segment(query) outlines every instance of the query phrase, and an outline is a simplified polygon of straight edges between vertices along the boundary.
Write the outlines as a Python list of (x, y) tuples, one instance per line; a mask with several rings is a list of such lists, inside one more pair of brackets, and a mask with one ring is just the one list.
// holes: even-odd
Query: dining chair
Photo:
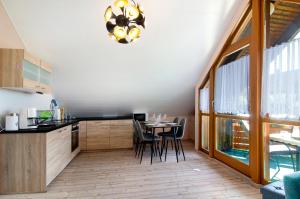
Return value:
[(136, 121), (134, 120), (133, 119), (134, 134), (134, 139), (133, 137), (134, 141), (135, 156), (135, 157), (137, 156), (140, 143), (140, 139), (137, 127)]
[[(155, 135), (153, 140), (153, 135), (149, 133), (146, 133), (142, 127), (139, 121), (136, 121), (137, 131), (139, 135), (140, 139), (140, 142), (138, 152), (138, 157), (141, 153), (140, 161), (140, 165), (141, 164), (143, 156), (143, 154), (145, 150), (147, 144), (150, 144), (151, 148), (151, 157), (155, 152), (157, 156), (158, 154), (161, 162), (161, 157), (159, 153), (159, 147), (160, 137)], [(152, 165), (152, 160), (151, 163)]]
[[(184, 136), (186, 127), (186, 118), (182, 118), (179, 123), (180, 127), (178, 127), (175, 138), (176, 143), (175, 141), (174, 145), (175, 149), (178, 153), (179, 155), (180, 147), (185, 161), (185, 155), (182, 143), (182, 140)], [(165, 134), (160, 134), (162, 135), (162, 139), (163, 147), (165, 147), (165, 161), (166, 161), (168, 146), (169, 141), (173, 141), (174, 139), (174, 134), (172, 131), (171, 133)], [(161, 154), (162, 155), (163, 150), (160, 151), (162, 151)], [(177, 147), (178, 145), (178, 149)], [(167, 146), (164, 146), (165, 145)]]
[[(169, 135), (171, 135), (169, 134), (173, 135), (174, 127), (169, 130), (170, 131), (162, 132), (158, 133), (158, 136), (163, 136), (161, 137)], [(179, 119), (178, 117), (175, 117), (173, 121), (173, 123), (178, 123)], [(173, 140), (170, 140), (172, 149), (173, 151)], [(162, 144), (161, 145), (163, 146), (164, 143), (163, 142), (163, 138), (162, 140)], [(162, 148), (161, 146), (161, 151), (163, 148), (163, 147)], [(162, 150), (161, 153), (162, 155)]]

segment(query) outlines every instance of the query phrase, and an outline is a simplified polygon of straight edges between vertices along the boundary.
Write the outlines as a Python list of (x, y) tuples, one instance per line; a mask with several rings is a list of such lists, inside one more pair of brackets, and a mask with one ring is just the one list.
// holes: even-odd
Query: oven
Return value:
[(76, 150), (79, 146), (79, 123), (77, 122), (73, 124), (72, 123), (71, 139), (71, 150), (72, 152)]

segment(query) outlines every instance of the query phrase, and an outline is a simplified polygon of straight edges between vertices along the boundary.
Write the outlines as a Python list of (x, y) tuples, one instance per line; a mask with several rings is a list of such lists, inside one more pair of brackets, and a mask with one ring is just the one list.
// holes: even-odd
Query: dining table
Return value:
[[(171, 129), (171, 132), (173, 132), (174, 146), (176, 155), (176, 159), (178, 163), (178, 148), (176, 140), (176, 135), (179, 127), (181, 127), (181, 125), (180, 124), (167, 121), (158, 122), (144, 121), (146, 122), (142, 122), (142, 123), (145, 128), (146, 132), (150, 132), (152, 135), (151, 154), (151, 163), (152, 165), (153, 155), (154, 153), (153, 146), (155, 142), (155, 139), (156, 129), (162, 129), (162, 132), (165, 132), (165, 129)], [(161, 161), (162, 149), (160, 153), (159, 152), (160, 159)]]
[(276, 133), (269, 135), (271, 140), (275, 142), (284, 144), (295, 147), (297, 152), (296, 157), (296, 170), (299, 171), (300, 169), (300, 138), (298, 138), (292, 137), (290, 133), (279, 133), (275, 134)]

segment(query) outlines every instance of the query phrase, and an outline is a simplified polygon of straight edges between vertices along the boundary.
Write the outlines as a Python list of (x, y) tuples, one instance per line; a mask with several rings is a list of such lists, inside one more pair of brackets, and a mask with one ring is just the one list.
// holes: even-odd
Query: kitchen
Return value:
[[(90, 1), (81, 0), (73, 1), (0, 0), (0, 198), (13, 199), (26, 198), (30, 199), (41, 198), (176, 198), (219, 197), (228, 196), (227, 189), (237, 190), (232, 195), (238, 197), (244, 194), (259, 196), (259, 192), (240, 176), (221, 164), (211, 160), (206, 154), (199, 151), (199, 131), (195, 127), (195, 106), (195, 87), (209, 54), (221, 38), (217, 33), (223, 33), (236, 15), (240, 15), (247, 4), (232, 0), (207, 2), (194, 0), (188, 2), (128, 0)], [(203, 26), (208, 26), (214, 30), (214, 34), (203, 34)], [(217, 181), (221, 183), (217, 187), (209, 187)], [(216, 8), (224, 8), (224, 12), (216, 12)], [(189, 25), (189, 29), (177, 29)]]

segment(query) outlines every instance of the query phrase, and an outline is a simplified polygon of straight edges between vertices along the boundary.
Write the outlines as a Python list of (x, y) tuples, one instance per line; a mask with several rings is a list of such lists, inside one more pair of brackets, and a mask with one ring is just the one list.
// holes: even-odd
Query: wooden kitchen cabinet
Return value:
[(0, 49), (0, 87), (5, 88), (27, 92), (51, 93), (51, 74), (52, 70), (50, 65), (46, 64), (45, 62), (34, 56), (22, 49)]
[(69, 125), (53, 131), (45, 133), (0, 133), (0, 194), (30, 193), (39, 192), (44, 192), (47, 190), (47, 186), (52, 182), (54, 178), (60, 174), (63, 170), (80, 151), (79, 147), (72, 152), (71, 149), (71, 125)]
[(111, 149), (133, 148), (133, 125), (132, 120), (100, 120), (98, 121), (87, 121), (86, 126), (86, 130), (87, 138), (86, 140), (87, 150)]
[(111, 121), (110, 132), (110, 148), (113, 149), (132, 148), (133, 144), (133, 126), (132, 120), (120, 120), (118, 121)]
[(87, 121), (87, 150), (110, 149), (109, 148), (109, 129), (110, 131), (109, 121)]
[(85, 121), (80, 121), (79, 126), (79, 144), (81, 151), (86, 151), (87, 149), (87, 122)]
[(47, 178), (46, 181), (46, 185), (50, 184), (56, 176), (58, 176), (61, 171), (66, 167), (71, 160), (70, 155), (71, 157), (71, 126), (67, 126), (67, 127), (62, 128), (46, 134), (46, 157), (47, 155), (46, 162), (46, 174)]

